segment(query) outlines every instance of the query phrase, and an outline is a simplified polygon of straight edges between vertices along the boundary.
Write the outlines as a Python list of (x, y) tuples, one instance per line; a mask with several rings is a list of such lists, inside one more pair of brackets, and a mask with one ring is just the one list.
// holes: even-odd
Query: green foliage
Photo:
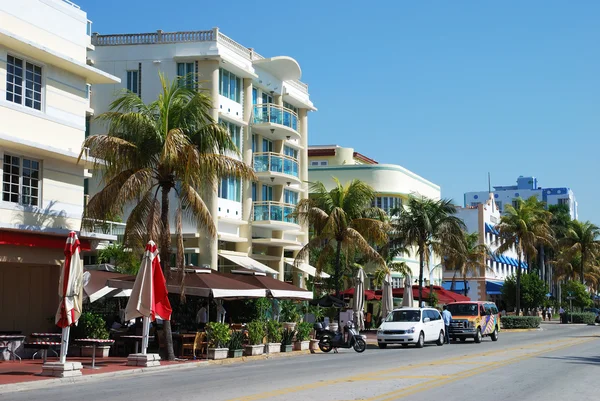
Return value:
[(312, 324), (307, 322), (300, 322), (296, 327), (296, 337), (297, 341), (305, 341), (309, 340), (310, 336), (310, 333), (312, 329)]
[(105, 339), (109, 339), (109, 333), (106, 327), (106, 322), (100, 315), (90, 312), (83, 312), (79, 318), (78, 325), (73, 327), (72, 339), (82, 338)]
[(140, 267), (141, 261), (141, 255), (139, 255), (130, 250), (126, 250), (123, 244), (119, 243), (109, 245), (105, 248), (98, 251), (98, 263), (106, 263), (113, 264), (118, 272), (126, 274), (136, 275)]
[(280, 301), (280, 321), (287, 322), (297, 322), (300, 320), (300, 316), (297, 305), (293, 301), (289, 300)]
[(266, 330), (267, 342), (272, 343), (281, 343), (282, 337), (282, 331), (281, 333), (282, 324), (274, 320), (269, 320), (266, 324)]
[(293, 341), (294, 336), (296, 335), (296, 331), (289, 328), (286, 328), (281, 331), (281, 344), (284, 345), (291, 345)]
[(230, 336), (230, 338), (228, 348), (231, 350), (238, 350), (242, 349), (244, 337), (242, 331), (233, 331)]
[(535, 316), (507, 316), (501, 316), (501, 324), (503, 329), (524, 329), (539, 328), (542, 318)]
[(435, 291), (431, 291), (429, 295), (428, 301), (429, 305), (430, 306), (434, 308), (437, 307), (438, 303), (438, 297)]
[(566, 318), (567, 322), (571, 322), (571, 316), (572, 318), (572, 323), (594, 324), (596, 318), (596, 314), (591, 312), (582, 312), (584, 313), (576, 312), (572, 313), (568, 312), (566, 314)]
[(584, 284), (577, 281), (568, 281), (562, 285), (561, 290), (562, 296), (562, 300), (565, 305), (569, 305), (571, 301), (567, 300), (567, 296), (572, 296), (576, 298), (572, 300), (572, 306), (579, 308), (589, 307), (593, 303), (587, 290)]
[(206, 331), (208, 340), (208, 344), (210, 348), (224, 348), (229, 344), (230, 338), (229, 326), (223, 323), (217, 322), (209, 322), (206, 326)]
[(253, 320), (248, 325), (248, 334), (250, 345), (257, 345), (262, 344), (265, 336), (265, 325), (264, 321), (258, 320)]
[[(533, 308), (540, 307), (547, 300), (546, 295), (548, 292), (548, 288), (545, 282), (538, 278), (538, 274), (523, 274), (521, 277), (521, 283), (520, 306), (524, 308)], [(505, 279), (502, 289), (503, 296), (508, 308), (511, 309), (515, 307), (516, 295), (516, 277), (513, 275)]]

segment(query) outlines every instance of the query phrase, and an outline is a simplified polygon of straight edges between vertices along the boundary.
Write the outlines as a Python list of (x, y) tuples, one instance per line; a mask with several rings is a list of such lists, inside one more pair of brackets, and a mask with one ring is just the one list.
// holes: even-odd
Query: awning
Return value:
[(242, 269), (234, 270), (229, 274), (218, 273), (219, 274), (241, 282), (265, 289), (271, 297), (279, 299), (306, 299), (311, 300), (313, 299), (313, 295), (312, 291), (308, 291), (300, 288), (288, 283), (267, 276), (263, 273), (258, 273), (254, 271)]
[(226, 254), (220, 254), (218, 255), (232, 262), (237, 265), (251, 270), (274, 275), (278, 275), (279, 272), (251, 258), (247, 256), (242, 256)]
[(502, 293), (503, 282), (499, 281), (496, 281), (486, 280), (486, 293), (489, 295), (501, 295)]
[[(316, 268), (306, 263), (302, 263), (297, 266), (294, 263), (294, 259), (289, 258), (285, 258), (285, 263), (304, 272), (311, 276), (316, 277)], [(328, 278), (331, 276), (325, 272), (321, 272), (320, 277), (323, 278)]]
[[(452, 281), (446, 281), (442, 283), (442, 286), (445, 290), (450, 291), (459, 292), (464, 294), (465, 288), (465, 284), (463, 280), (455, 280), (454, 282), (454, 286), (452, 286)], [(467, 281), (467, 292), (470, 288), (469, 284)]]
[(91, 303), (105, 297), (111, 298), (112, 297), (126, 297), (130, 295), (131, 290), (124, 290), (106, 285), (108, 279), (117, 279), (129, 277), (130, 276), (114, 272), (91, 270), (86, 270), (84, 274), (84, 294)]

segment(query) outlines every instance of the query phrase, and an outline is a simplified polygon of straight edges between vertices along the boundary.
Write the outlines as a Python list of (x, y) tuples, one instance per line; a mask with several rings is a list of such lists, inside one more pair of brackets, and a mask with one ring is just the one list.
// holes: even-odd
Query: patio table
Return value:
[[(0, 346), (6, 347), (9, 352), (9, 361), (12, 354), (14, 361), (17, 357), (21, 362), (21, 357), (15, 354), (16, 348), (16, 343), (25, 339), (25, 335), (0, 335)], [(11, 349), (10, 345), (13, 344), (12, 349)]]
[[(135, 343), (135, 353), (138, 353), (138, 346), (143, 339), (143, 335), (122, 335), (118, 337), (118, 339), (122, 339), (125, 341), (134, 341)], [(153, 339), (153, 336), (149, 336), (149, 341)]]
[(96, 359), (95, 355), (96, 347), (99, 346), (108, 345), (112, 345), (115, 341), (111, 339), (76, 339), (75, 342), (81, 345), (92, 345), (92, 364), (91, 369), (99, 369), (99, 367), (96, 367), (95, 360)]
[(45, 346), (33, 354), (32, 359), (36, 359), (35, 358), (39, 351), (45, 351), (44, 360), (46, 360), (48, 348), (50, 350), (58, 357), (58, 353), (52, 347), (61, 345), (61, 341), (62, 333), (39, 333), (31, 333), (30, 336), (34, 341), (28, 344), (34, 345), (36, 344)]

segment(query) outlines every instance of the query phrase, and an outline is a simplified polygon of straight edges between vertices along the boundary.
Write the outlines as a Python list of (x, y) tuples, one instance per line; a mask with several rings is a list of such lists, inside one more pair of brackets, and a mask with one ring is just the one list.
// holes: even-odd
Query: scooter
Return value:
[(316, 337), (319, 341), (319, 347), (322, 352), (328, 353), (333, 349), (336, 354), (338, 348), (353, 348), (356, 352), (361, 353), (365, 351), (366, 347), (366, 342), (359, 333), (355, 330), (353, 322), (348, 321), (342, 332), (334, 332), (325, 327), (320, 323), (316, 323), (314, 326)]

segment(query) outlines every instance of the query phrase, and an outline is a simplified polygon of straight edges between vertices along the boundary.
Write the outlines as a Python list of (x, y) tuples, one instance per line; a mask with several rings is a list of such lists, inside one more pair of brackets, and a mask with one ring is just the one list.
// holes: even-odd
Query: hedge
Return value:
[(501, 316), (501, 324), (503, 329), (526, 329), (539, 328), (542, 318), (535, 316), (507, 316)]
[(574, 323), (595, 324), (596, 314), (591, 312), (577, 312), (571, 313), (567, 312), (566, 314), (565, 312), (565, 318), (567, 322), (571, 322), (571, 314), (572, 316), (573, 320), (572, 321)]

